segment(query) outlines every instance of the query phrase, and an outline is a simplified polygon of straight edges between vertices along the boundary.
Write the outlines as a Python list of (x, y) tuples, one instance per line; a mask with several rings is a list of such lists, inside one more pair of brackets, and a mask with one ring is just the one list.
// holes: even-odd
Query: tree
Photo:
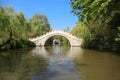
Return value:
[(23, 14), (24, 13), (15, 13), (12, 7), (0, 7), (0, 50), (8, 49), (19, 48), (30, 47), (35, 46), (35, 44), (28, 40), (27, 34), (26, 33), (27, 29), (27, 25), (26, 20)]
[(46, 16), (44, 15), (36, 14), (30, 19), (31, 31), (33, 35), (32, 34), (33, 38), (35, 36), (39, 36), (45, 34), (45, 33), (50, 31), (51, 29)]
[(79, 22), (76, 24), (77, 25), (73, 27), (71, 33), (73, 35), (80, 38), (83, 38), (86, 32), (86, 28), (85, 24), (81, 23), (83, 22)]
[(70, 33), (71, 31), (69, 27), (65, 28), (67, 29), (64, 29), (65, 32)]
[(120, 25), (120, 9), (119, 4), (120, 6), (120, 1), (116, 0), (71, 0), (71, 2), (70, 3), (73, 9), (72, 12), (79, 17), (79, 21), (83, 22), (86, 26), (88, 29), (89, 34), (86, 34), (84, 38), (84, 46), (88, 48), (91, 48), (103, 50), (115, 51), (119, 48), (116, 48), (116, 46), (120, 46), (120, 44), (116, 43), (115, 39), (117, 36), (118, 32), (118, 28)]
[(18, 38), (18, 34), (21, 39), (25, 39), (28, 38), (27, 34), (26, 34), (28, 30), (26, 29), (30, 28), (28, 26), (27, 20), (25, 18), (23, 13), (21, 11), (20, 13), (16, 13), (15, 17), (16, 15), (16, 25), (17, 23), (16, 27), (17, 25), (16, 33), (17, 31), (16, 35), (17, 33), (16, 37)]
[(13, 25), (11, 16), (13, 15), (13, 11), (12, 7), (0, 7), (0, 21), (1, 19), (0, 26), (0, 31), (1, 35), (0, 33), (1, 47), (2, 45), (7, 43), (11, 40), (12, 36), (13, 32), (12, 34), (13, 30), (12, 31), (13, 26), (11, 25)]

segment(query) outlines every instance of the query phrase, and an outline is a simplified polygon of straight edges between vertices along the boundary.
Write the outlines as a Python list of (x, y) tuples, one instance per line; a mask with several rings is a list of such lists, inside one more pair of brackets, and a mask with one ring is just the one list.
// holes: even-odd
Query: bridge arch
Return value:
[[(60, 36), (66, 38), (70, 44), (71, 47), (71, 44), (69, 38), (65, 36), (58, 34), (53, 34), (55, 35), (51, 35), (45, 40), (44, 45), (46, 44), (49, 39), (55, 36)], [(60, 41), (60, 43), (61, 43), (61, 42)]]
[(66, 38), (67, 40), (68, 38), (68, 42), (69, 41), (71, 46), (80, 46), (82, 42), (82, 39), (76, 38), (78, 37), (73, 36), (66, 32), (62, 31), (54, 31), (50, 32), (42, 36), (35, 38), (29, 40), (33, 41), (37, 46), (45, 46), (46, 41), (50, 38), (54, 36), (62, 36)]

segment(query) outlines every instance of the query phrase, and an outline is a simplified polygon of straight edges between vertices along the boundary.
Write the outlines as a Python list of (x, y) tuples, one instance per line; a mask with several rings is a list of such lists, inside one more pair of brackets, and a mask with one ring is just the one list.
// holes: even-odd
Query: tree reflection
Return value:
[(32, 80), (32, 77), (37, 76), (43, 75), (44, 72), (47, 71), (47, 64), (48, 66), (47, 60), (39, 55), (34, 55), (33, 57), (33, 53), (29, 50), (25, 51), (14, 51), (4, 52), (0, 53), (0, 79), (3, 80)]
[(70, 51), (70, 46), (45, 46), (45, 49), (43, 50), (47, 51), (48, 56), (49, 55), (53, 55), (53, 57), (55, 53), (58, 53), (65, 56), (66, 54), (67, 56), (69, 49)]

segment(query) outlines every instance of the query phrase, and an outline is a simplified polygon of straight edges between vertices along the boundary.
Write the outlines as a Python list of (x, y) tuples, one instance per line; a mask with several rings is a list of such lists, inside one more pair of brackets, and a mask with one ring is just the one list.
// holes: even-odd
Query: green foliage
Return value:
[(120, 42), (120, 27), (118, 27), (118, 35), (116, 39), (115, 40), (115, 41)]
[(46, 33), (47, 31), (48, 33), (51, 29), (46, 16), (44, 15), (36, 14), (30, 19), (29, 23), (30, 21), (30, 32), (28, 33), (30, 33), (29, 37), (33, 37), (40, 36)]
[(60, 36), (56, 39), (58, 39), (62, 42), (61, 43), (60, 45), (65, 46), (70, 46), (70, 44), (69, 40), (62, 36)]
[(85, 34), (87, 31), (86, 32), (86, 28), (85, 24), (81, 23), (83, 22), (78, 22), (77, 25), (72, 28), (71, 34), (79, 38), (83, 38)]
[(0, 12), (1, 17), (0, 20), (1, 18), (0, 29), (1, 34), (2, 32), (1, 36), (2, 38), (6, 37), (6, 39), (9, 38), (24, 38), (28, 37), (23, 35), (25, 35), (26, 25), (25, 27), (26, 21), (26, 20), (23, 14), (21, 13), (15, 13), (12, 8), (13, 7), (0, 7), (0, 10), (1, 14)]
[(45, 45), (48, 46), (52, 46), (53, 44), (53, 40), (55, 40), (55, 39), (61, 42), (60, 43), (59, 45), (64, 46), (70, 46), (70, 42), (68, 41), (69, 40), (62, 36), (54, 36), (52, 37), (47, 40)]
[[(118, 27), (120, 26), (120, 1), (116, 0), (71, 0), (71, 2), (70, 3), (73, 9), (72, 12), (73, 13), (78, 16), (80, 21), (84, 24), (85, 24), (86, 27), (88, 31), (87, 35), (85, 32), (84, 38), (83, 36), (84, 40), (84, 41), (82, 45), (83, 47), (88, 48), (96, 49), (101, 50), (117, 52), (120, 52), (119, 47), (120, 49), (119, 35), (119, 31), (120, 31)], [(77, 34), (75, 32), (75, 31), (73, 33)]]
[(7, 49), (22, 48), (31, 47), (35, 46), (34, 43), (33, 43), (28, 40), (30, 37), (34, 37), (42, 35), (51, 30), (50, 26), (47, 20), (47, 17), (45, 15), (41, 15), (37, 14), (33, 16), (30, 20), (28, 20), (25, 18), (23, 13), (22, 12), (18, 13), (15, 13), (12, 7), (2, 6), (0, 6), (0, 49), (3, 50)]
[(15, 49), (22, 48), (35, 47), (35, 44), (32, 42), (28, 40), (26, 40), (20, 39), (22, 40), (11, 39), (10, 43), (7, 44), (1, 47), (0, 46), (0, 50), (4, 50)]
[(68, 33), (72, 32), (71, 31), (69, 27), (67, 27), (67, 28), (62, 31), (64, 31)]

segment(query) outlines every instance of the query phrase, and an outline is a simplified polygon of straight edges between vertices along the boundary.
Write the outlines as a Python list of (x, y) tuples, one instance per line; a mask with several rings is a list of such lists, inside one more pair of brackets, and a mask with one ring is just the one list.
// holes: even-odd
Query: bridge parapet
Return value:
[(54, 36), (58, 35), (63, 36), (68, 39), (72, 47), (73, 46), (80, 46), (82, 42), (82, 39), (80, 39), (66, 32), (62, 31), (58, 31), (54, 30), (56, 31), (52, 31), (45, 34), (41, 36), (35, 38), (29, 39), (32, 41), (37, 45), (41, 45), (44, 46), (46, 41), (51, 37)]

